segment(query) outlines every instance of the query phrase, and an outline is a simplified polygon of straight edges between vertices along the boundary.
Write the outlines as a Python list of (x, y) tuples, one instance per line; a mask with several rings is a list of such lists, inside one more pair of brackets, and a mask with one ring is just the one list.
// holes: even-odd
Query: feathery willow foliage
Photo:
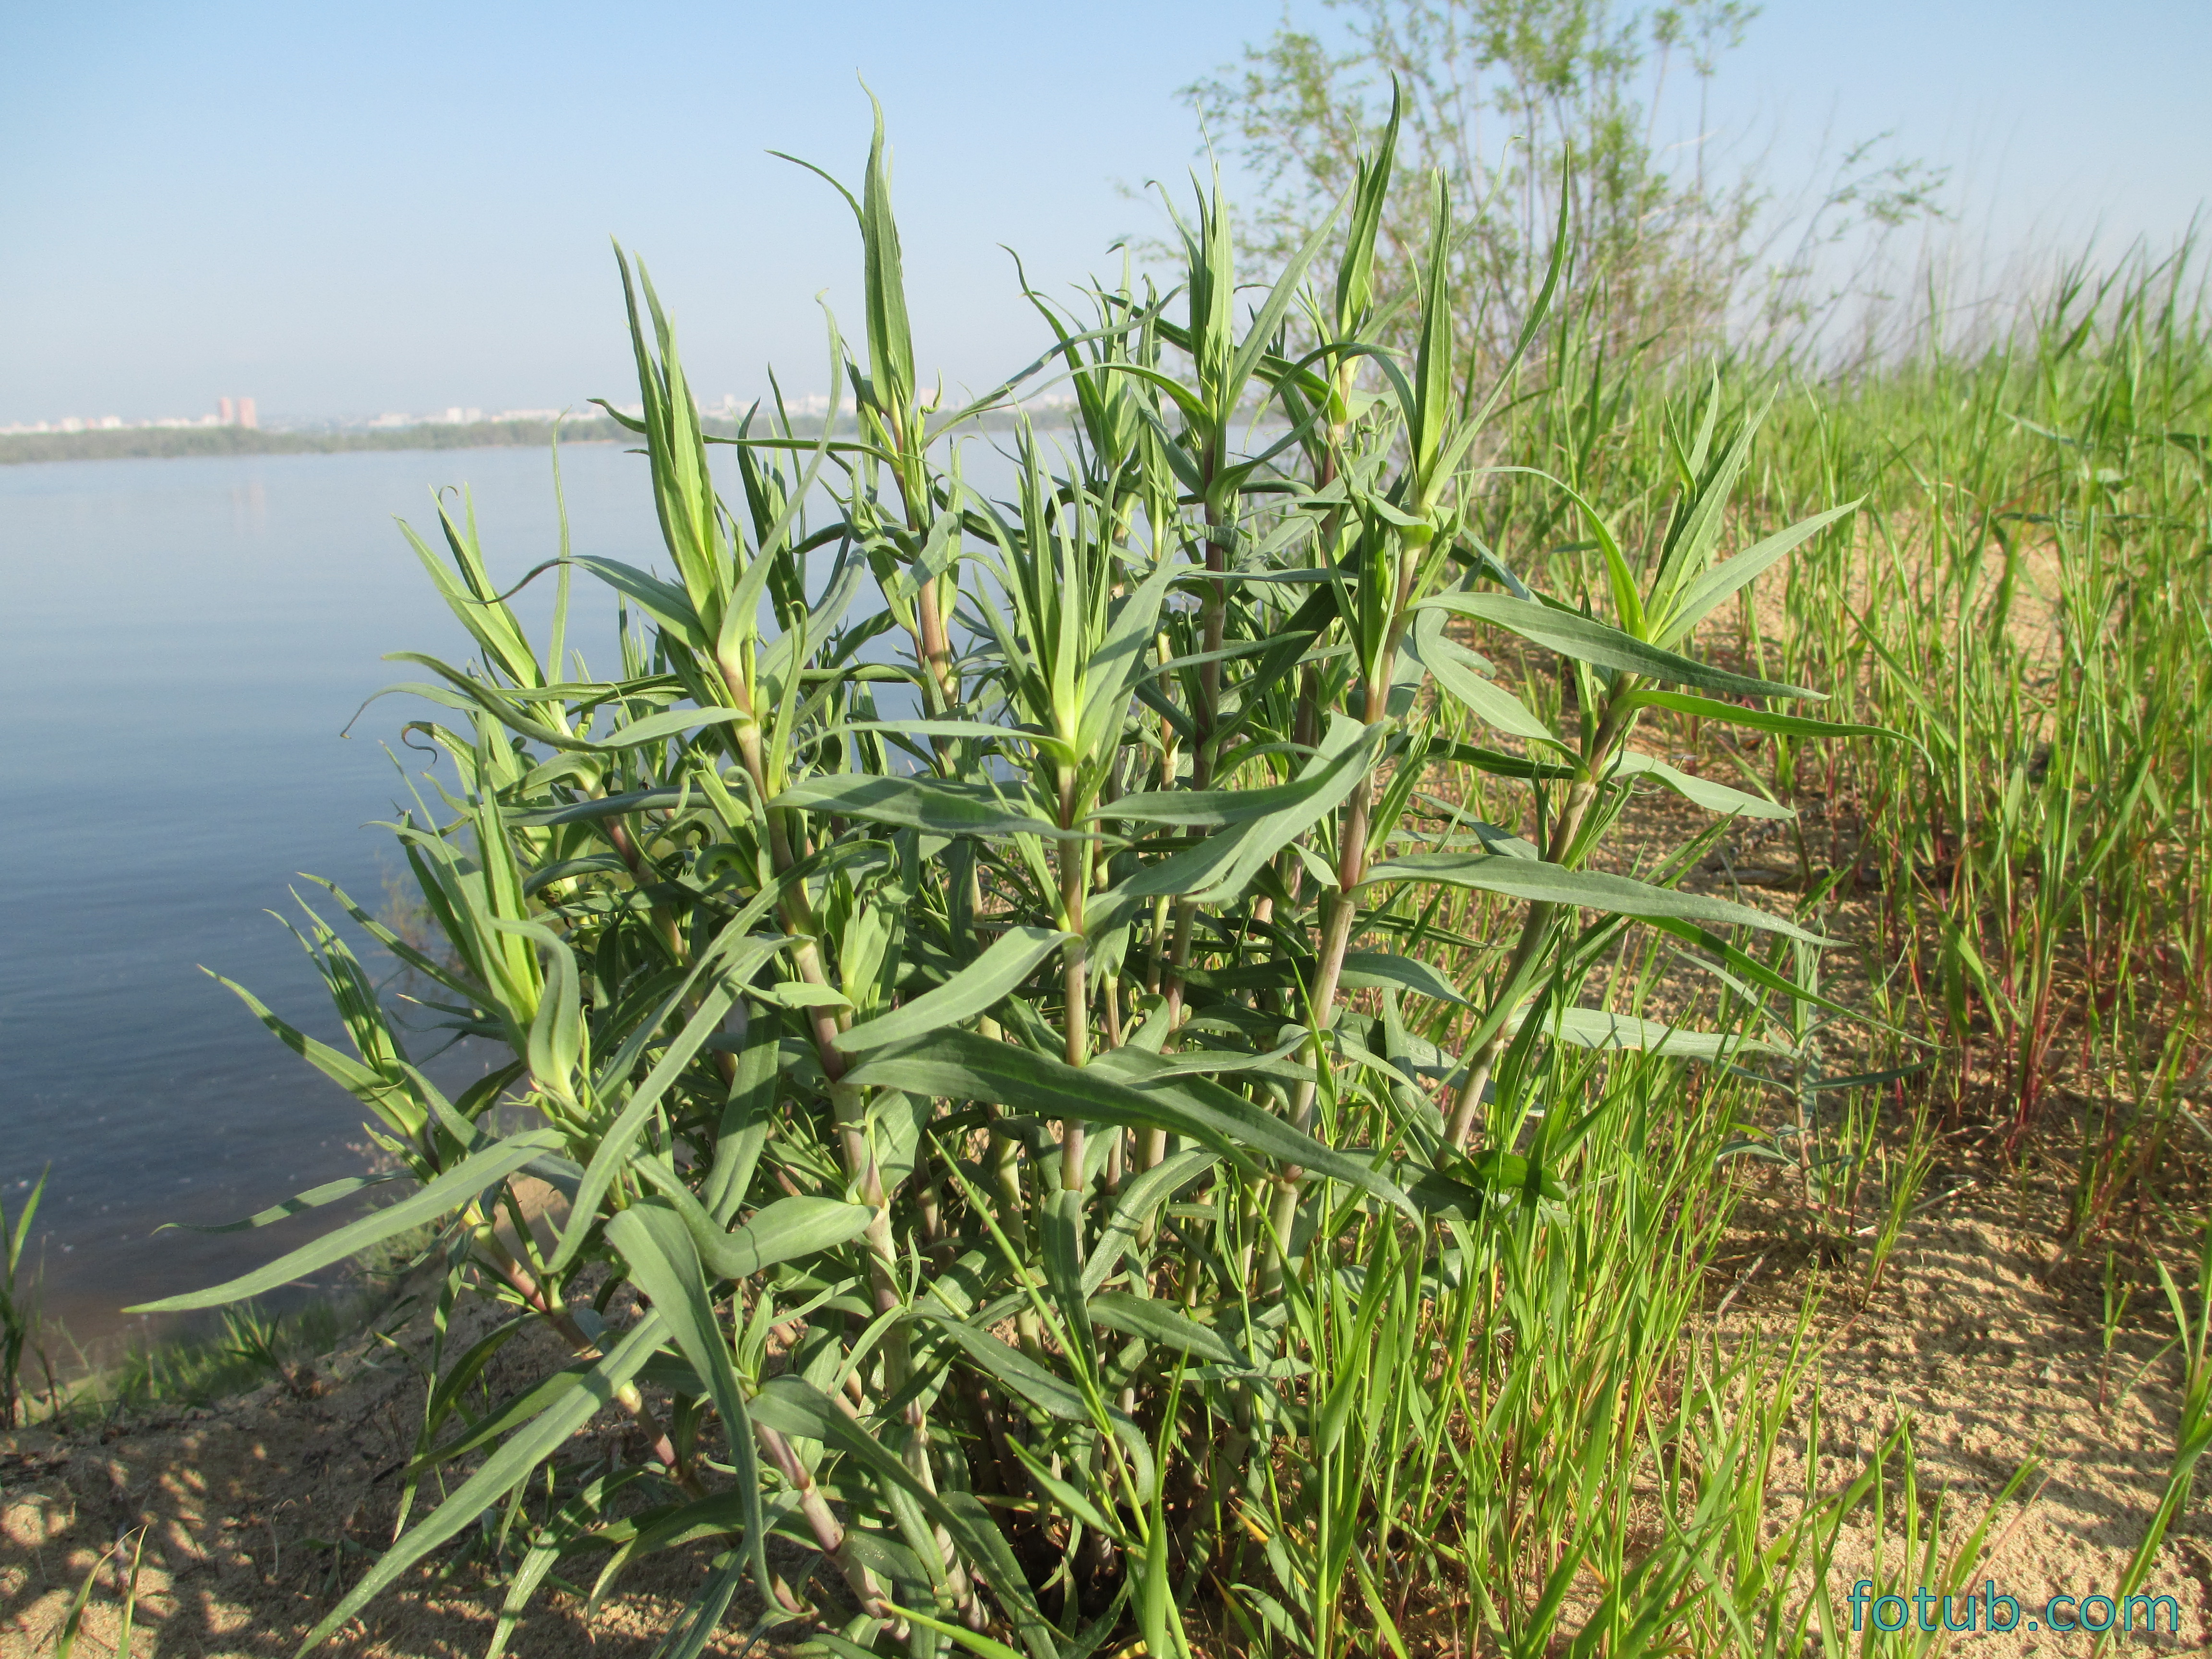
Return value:
[[(525, 1541), (494, 1650), (547, 1574), (708, 1541), (712, 1557), (667, 1651), (697, 1654), (750, 1578), (765, 1626), (812, 1620), (822, 1650), (1081, 1655), (1125, 1627), (1157, 1654), (1188, 1653), (1201, 1595), (1308, 1651), (1343, 1651), (1346, 1595), (1387, 1627), (1382, 1492), (1450, 1457), (1460, 1356), (1488, 1350), (1469, 1289), (1561, 1217), (1572, 1152), (1601, 1116), (1540, 1085), (1583, 1050), (1630, 1050), (1659, 1097), (1684, 1064), (1785, 1046), (1798, 991), (1751, 937), (1817, 945), (1789, 920), (1672, 887), (1702, 842), (1643, 881), (1589, 868), (1591, 854), (1638, 783), (1671, 787), (1717, 814), (1787, 812), (1630, 749), (1639, 713), (1654, 707), (1797, 736), (1860, 732), (1774, 707), (1816, 696), (1683, 655), (1697, 623), (1846, 507), (1721, 559), (1724, 513), (1759, 419), (1712, 396), (1670, 435), (1679, 498), (1649, 559), (1618, 544), (1601, 510), (1575, 500), (1610, 582), (1595, 606), (1534, 592), (1477, 533), (1479, 437), (1509, 386), (1471, 385), (1454, 352), (1450, 199), (1431, 179), (1433, 246), (1418, 292), (1377, 295), (1372, 246), (1393, 172), (1388, 143), (1358, 171), (1335, 280), (1313, 269), (1325, 227), (1249, 306), (1218, 191), (1180, 225), (1188, 266), (1174, 292), (1099, 290), (1086, 324), (1037, 299), (1079, 404), (1066, 459), (1024, 429), (1012, 499), (987, 498), (942, 440), (1019, 385), (933, 421), (916, 382), (879, 125), (855, 210), (866, 258), (866, 349), (848, 362), (858, 428), (750, 429), (715, 461), (652, 286), (623, 262), (665, 574), (565, 554), (643, 620), (612, 679), (562, 678), (562, 621), (542, 656), (492, 581), (465, 520), (416, 550), (479, 652), (407, 690), (452, 712), (428, 729), (460, 775), (447, 820), (423, 809), (395, 827), (446, 951), (425, 954), (331, 891), (500, 1064), (455, 1100), (432, 1085), (342, 938), (319, 924), (311, 941), (356, 1049), (346, 1055), (259, 1016), (364, 1104), (409, 1193), (245, 1279), (158, 1307), (235, 1301), (427, 1222), (440, 1229), (441, 1320), (471, 1290), (511, 1316), (461, 1352), (441, 1340), (396, 1540), (317, 1628), (325, 1637), (462, 1530), (504, 1512)], [(1582, 1006), (1586, 971), (1638, 923), (1691, 945), (1765, 1035), (1674, 1028)], [(1549, 724), (1453, 633), (1458, 617), (1562, 664), (1569, 714)], [(465, 1408), (490, 1355), (527, 1328), (556, 1333), (573, 1361), (483, 1416)], [(1628, 1571), (1594, 1617), (1626, 1629), (1680, 1591), (1684, 1566)], [(1520, 1355), (1602, 1310), (1562, 1301), (1514, 1278)], [(526, 1173), (566, 1197), (552, 1248), (498, 1222)], [(1468, 816), (1469, 774), (1527, 792), (1535, 838)], [(1455, 890), (1498, 896), (1513, 926), (1471, 941), (1439, 920)], [(632, 1419), (637, 1459), (563, 1453), (605, 1412)], [(1627, 1253), (1671, 1200), (1637, 1198), (1615, 1215)], [(1402, 357), (1375, 343), (1395, 307), (1419, 344)], [(341, 1182), (253, 1219), (265, 1222), (358, 1189)], [(1589, 1397), (1650, 1389), (1632, 1359)], [(1571, 1573), (1535, 1598), (1554, 1615)]]

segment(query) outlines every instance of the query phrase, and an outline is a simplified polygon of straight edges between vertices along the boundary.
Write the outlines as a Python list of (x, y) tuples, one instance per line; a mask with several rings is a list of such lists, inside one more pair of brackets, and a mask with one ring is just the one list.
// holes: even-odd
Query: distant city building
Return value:
[(218, 398), (215, 412), (194, 416), (125, 419), (115, 415), (89, 417), (70, 416), (52, 421), (0, 425), (0, 434), (14, 435), (49, 433), (74, 433), (134, 429), (204, 428), (224, 426), (256, 428), (258, 425), (256, 402), (252, 398)]

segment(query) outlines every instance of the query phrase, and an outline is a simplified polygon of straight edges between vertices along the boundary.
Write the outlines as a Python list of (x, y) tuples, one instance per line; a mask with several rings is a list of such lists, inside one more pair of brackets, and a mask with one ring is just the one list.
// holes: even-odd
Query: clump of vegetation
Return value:
[[(2185, 1408), (2159, 1534), (2186, 1500), (2202, 1448), (2203, 1329), (2152, 1249), (2201, 1196), (2175, 1143), (2204, 1081), (2207, 451), (2212, 362), (2185, 260), (2070, 273), (2016, 328), (1964, 348), (1930, 325), (1897, 355), (1821, 380), (1810, 353), (1692, 371), (1706, 198), (1669, 198), (1688, 242), (1638, 242), (1650, 158), (1617, 131), (1616, 175), (1566, 192), (1563, 149), (1503, 173), (1407, 170), (1399, 145), (1449, 161), (1413, 100), (1342, 125), (1320, 200), (1279, 199), (1255, 286), (1218, 190), (1179, 219), (1176, 281), (1036, 303), (1054, 349), (974, 404), (940, 414), (920, 390), (879, 133), (857, 193), (867, 309), (858, 350), (829, 339), (848, 410), (707, 430), (643, 269), (623, 263), (664, 571), (562, 552), (550, 636), (525, 631), (463, 513), (414, 545), (478, 653), (461, 665), (415, 654), (456, 783), (392, 826), (419, 898), (333, 902), (407, 969), (410, 990), (501, 1061), (457, 1099), (436, 1090), (345, 939), (309, 925), (351, 1052), (260, 1018), (361, 1100), (406, 1195), (243, 1279), (161, 1307), (237, 1302), (364, 1249), (397, 1250), (436, 1274), (426, 1401), (392, 1546), (331, 1606), (318, 1638), (462, 1540), (505, 1572), (495, 1656), (546, 1583), (605, 1592), (641, 1556), (690, 1551), (699, 1572), (669, 1650), (696, 1653), (732, 1614), (819, 1653), (1183, 1653), (1843, 1651), (1821, 1586), (1847, 1519), (1872, 1516), (1876, 1582), (1966, 1583), (1999, 1504), (1949, 1552), (1900, 1424), (1841, 1492), (1773, 1484), (1784, 1434), (1820, 1442), (1805, 1336), (1780, 1354), (1706, 1343), (1708, 1322), (1783, 1245), (1870, 1297), (1934, 1169), (1984, 1128), (1988, 1166), (2057, 1170), (2072, 1241), (2104, 1255), (2108, 1357), (2133, 1284), (2160, 1284), (2181, 1338)], [(566, 597), (578, 571), (616, 591), (623, 622), (600, 675), (572, 665)], [(568, 1362), (505, 1401), (476, 1400), (489, 1358), (531, 1329), (558, 1337)], [(1048, 376), (1078, 399), (1064, 444), (1006, 412)], [(209, 1362), (265, 1376), (283, 1344), (249, 1315)], [(1009, 489), (980, 489), (963, 438), (1013, 421)], [(1719, 1295), (1713, 1268), (1748, 1196), (1771, 1239)], [(1547, 238), (1492, 216), (1498, 185), (1559, 209)], [(541, 1236), (514, 1194), (527, 1175), (567, 1200)], [(472, 1293), (506, 1316), (464, 1344), (450, 1316)], [(305, 1193), (255, 1223), (351, 1197), (360, 1180)], [(1377, 1), (1370, 21), (1461, 11)]]
[(47, 1182), (45, 1172), (21, 1203), (12, 1231), (9, 1228), (4, 1202), (0, 1200), (0, 1429), (16, 1427), (26, 1413), (21, 1373), (27, 1349), (37, 1352), (37, 1337), (40, 1325), (36, 1273), (26, 1274), (22, 1263), (35, 1215)]
[(72, 1392), (64, 1407), (68, 1414), (112, 1417), (119, 1413), (211, 1403), (276, 1381), (305, 1396), (317, 1389), (315, 1362), (361, 1328), (373, 1310), (359, 1300), (332, 1297), (311, 1301), (289, 1314), (278, 1315), (252, 1301), (225, 1309), (220, 1331), (136, 1346), (116, 1364), (90, 1374)]
[[(2201, 1223), (2208, 951), (2212, 360), (2189, 253), (2079, 266), (1971, 338), (1937, 309), (1837, 371), (1806, 251), (1757, 259), (1744, 182), (1662, 167), (1644, 97), (1710, 72), (1748, 9), (1354, 0), (1343, 52), (1288, 28), (1193, 99), (1271, 186), (1241, 237), (1218, 191), (1184, 210), (1165, 282), (1035, 301), (1054, 349), (982, 399), (940, 413), (914, 362), (880, 134), (853, 204), (866, 268), (864, 337), (829, 349), (848, 404), (823, 419), (702, 422), (652, 286), (623, 264), (663, 568), (561, 554), (550, 636), (526, 633), (461, 513), (414, 545), (478, 653), (466, 664), (416, 656), (456, 783), (392, 826), (413, 890), (337, 903), (405, 970), (380, 986), (332, 927), (307, 929), (351, 1052), (263, 1020), (362, 1100), (401, 1200), (185, 1307), (252, 1297), (353, 1253), (428, 1268), (428, 1380), (393, 1544), (349, 1589), (334, 1551), (324, 1635), (417, 1572), (489, 1565), (505, 1599), (492, 1654), (546, 1586), (603, 1595), (643, 1556), (684, 1551), (697, 1575), (666, 1650), (695, 1654), (733, 1619), (815, 1654), (1906, 1652), (1919, 1633), (1846, 1635), (1824, 1588), (1849, 1523), (1867, 1530), (1876, 1588), (1966, 1584), (2029, 1467), (1963, 1533), (1923, 1495), (1907, 1420), (1837, 1490), (1774, 1471), (1821, 1437), (1810, 1304), (1780, 1351), (1709, 1340), (1759, 1273), (1864, 1307), (1913, 1219), (1979, 1181), (2056, 1182), (2060, 1245), (2103, 1265), (2100, 1407), (2179, 1373), (2169, 1474), (2120, 1583), (2143, 1583), (2209, 1444), (2204, 1310), (2161, 1256)], [(78, 1398), (139, 1408), (291, 1377), (338, 1334), (337, 1307), (271, 1320), (248, 1300), (218, 1337), (144, 1353)], [(397, 987), (501, 1057), (481, 1084), (448, 1100), (380, 998)], [(1819, 210), (1890, 222), (1929, 210), (1929, 174), (1856, 152)], [(38, 1194), (0, 1231), (0, 1413), (39, 1334), (23, 1255)], [(615, 590), (623, 623), (594, 675), (571, 653), (565, 596), (578, 571)], [(568, 1357), (508, 1398), (485, 1394), (490, 1358), (536, 1330)], [(1077, 398), (1065, 439), (1032, 431), (1015, 400), (1050, 379)], [(549, 1181), (566, 1206), (534, 1231), (513, 1188)], [(972, 463), (981, 433), (1011, 433), (1012, 485)], [(358, 1194), (355, 1180), (264, 1211), (262, 1224)], [(464, 1341), (452, 1316), (473, 1294), (503, 1313)]]
[[(224, 1306), (216, 1328), (195, 1320), (183, 1328), (140, 1335), (116, 1353), (79, 1347), (64, 1326), (41, 1316), (36, 1275), (14, 1271), (0, 1276), (0, 1403), (13, 1405), (13, 1415), (0, 1415), (0, 1429), (32, 1425), (64, 1433), (113, 1425), (131, 1417), (219, 1402), (276, 1380), (303, 1399), (322, 1391), (324, 1358), (364, 1332), (388, 1335), (421, 1311), (412, 1285), (436, 1230), (416, 1225), (390, 1235), (356, 1254), (343, 1282), (281, 1309), (255, 1299)], [(0, 1231), (20, 1261), (44, 1183), (34, 1188), (10, 1236), (0, 1211)], [(323, 1203), (356, 1192), (369, 1182), (348, 1179), (319, 1196)], [(264, 1226), (295, 1211), (283, 1206), (251, 1218)]]
[[(1478, 463), (1512, 365), (1470, 371), (1457, 343), (1454, 205), (1447, 180), (1395, 179), (1394, 129), (1358, 170), (1332, 272), (1316, 268), (1326, 226), (1246, 311), (1230, 216), (1217, 191), (1182, 222), (1183, 272), (1168, 297), (1100, 289), (1079, 322), (1038, 297), (1079, 403), (1071, 448), (1018, 433), (1010, 498), (965, 479), (955, 443), (1028, 375), (966, 409), (930, 418), (912, 357), (880, 126), (857, 195), (867, 297), (865, 349), (850, 361), (832, 327), (860, 429), (805, 437), (773, 422), (734, 443), (726, 499), (658, 298), (624, 262), (649, 466), (672, 574), (573, 556), (542, 652), (504, 601), (465, 517), (416, 543), (478, 659), (405, 655), (436, 678), (410, 688), (460, 717), (429, 728), (459, 773), (449, 817), (424, 805), (394, 826), (444, 950), (424, 950), (333, 889), (337, 903), (423, 980), (469, 1032), (507, 1058), (449, 1101), (410, 1060), (360, 962), (317, 920), (309, 938), (355, 1051), (264, 1021), (376, 1116), (378, 1143), (416, 1190), (254, 1274), (155, 1308), (213, 1305), (255, 1294), (426, 1222), (440, 1228), (441, 1311), (472, 1289), (506, 1303), (507, 1321), (460, 1353), (441, 1341), (393, 1547), (328, 1611), (316, 1640), (498, 1505), (520, 1543), (497, 1651), (514, 1617), (556, 1565), (604, 1587), (655, 1551), (709, 1543), (675, 1640), (687, 1652), (718, 1626), (748, 1580), (762, 1626), (802, 1626), (823, 1651), (1087, 1653), (1119, 1632), (1155, 1651), (1364, 1651), (1421, 1628), (1541, 1647), (1572, 1605), (1586, 1646), (1709, 1645), (1739, 1627), (1784, 1643), (1790, 1565), (1768, 1553), (1755, 1354), (1711, 1359), (1680, 1340), (1729, 1208), (1713, 1164), (1769, 1079), (1808, 1056), (1814, 1017), (1842, 1012), (1802, 971), (1826, 943), (1814, 918), (1683, 890), (1679, 884), (1732, 821), (1790, 822), (1765, 792), (1695, 776), (1633, 744), (1653, 718), (1814, 746), (1881, 734), (1818, 713), (1821, 694), (1690, 653), (1700, 632), (1791, 554), (1846, 523), (1847, 501), (1720, 556), (1771, 402), (1711, 384), (1667, 405), (1664, 496), (1621, 510), (1557, 477), (1534, 479), (1594, 556), (1552, 592), (1497, 533), (1497, 477)], [(1376, 233), (1394, 190), (1419, 191), (1432, 230), (1417, 288), (1397, 299), (1414, 343), (1385, 347)], [(1600, 867), (1607, 836), (1641, 791), (1670, 791), (1715, 821), (1639, 872)], [(573, 1354), (569, 1369), (475, 1421), (456, 1414), (493, 1349), (548, 1327)], [(625, 607), (615, 672), (565, 679), (566, 580), (581, 570)], [(568, 1201), (550, 1249), (518, 1218), (509, 1182), (528, 1173)], [(1703, 971), (1698, 1007), (1650, 1018), (1639, 1005), (1669, 958)], [(603, 1411), (627, 1418), (636, 1456), (575, 1444)], [(501, 1133), (497, 1112), (520, 1100), (532, 1127)]]

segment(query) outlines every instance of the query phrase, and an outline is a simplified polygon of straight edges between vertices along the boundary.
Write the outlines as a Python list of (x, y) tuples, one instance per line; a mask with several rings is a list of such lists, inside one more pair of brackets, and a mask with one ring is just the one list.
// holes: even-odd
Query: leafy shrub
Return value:
[[(1411, 295), (1418, 347), (1401, 358), (1375, 344), (1374, 238), (1393, 174), (1386, 143), (1338, 212), (1347, 228), (1334, 281), (1310, 280), (1327, 225), (1242, 319), (1227, 204), (1203, 196), (1182, 230), (1187, 270), (1170, 298), (1102, 289), (1080, 325), (1040, 299), (1054, 350), (979, 404), (932, 421), (910, 349), (880, 127), (857, 198), (867, 304), (854, 435), (769, 422), (734, 442), (736, 493), (720, 495), (672, 332), (641, 267), (623, 266), (667, 575), (592, 556), (556, 560), (563, 585), (543, 653), (493, 583), (471, 523), (447, 515), (424, 567), (480, 650), (407, 688), (455, 716), (427, 729), (459, 771), (446, 816), (421, 805), (394, 828), (441, 944), (425, 950), (330, 890), (501, 1063), (449, 1101), (412, 1060), (362, 963), (318, 921), (310, 942), (355, 1052), (317, 1043), (240, 992), (287, 1043), (350, 1089), (409, 1194), (238, 1281), (156, 1307), (205, 1306), (254, 1293), (429, 1222), (447, 1310), (471, 1289), (511, 1316), (461, 1352), (441, 1336), (409, 1470), (446, 1473), (445, 1495), (327, 1614), (318, 1640), (492, 1509), (526, 1516), (495, 1652), (532, 1590), (567, 1559), (712, 1546), (670, 1650), (696, 1654), (750, 1577), (767, 1624), (812, 1620), (821, 1650), (1085, 1653), (1126, 1626), (1156, 1654), (1194, 1651), (1194, 1622), (1321, 1653), (1398, 1640), (1413, 1583), (1386, 1556), (1457, 1562), (1493, 1630), (1549, 1629), (1589, 1552), (1552, 1558), (1528, 1513), (1595, 1512), (1596, 1470), (1684, 1443), (1707, 1396), (1659, 1401), (1650, 1368), (1695, 1297), (1684, 1240), (1716, 1213), (1686, 1200), (1688, 1173), (1710, 1170), (1720, 1116), (1678, 1089), (1683, 1065), (1786, 1048), (1789, 1025), (1760, 1012), (1806, 996), (1746, 941), (1814, 939), (1791, 921), (1670, 885), (1704, 844), (1679, 848), (1647, 881), (1593, 870), (1590, 857), (1638, 784), (1723, 814), (1787, 812), (1630, 750), (1643, 711), (1656, 708), (1802, 737), (1850, 733), (1771, 705), (1814, 696), (1680, 653), (1698, 621), (1847, 507), (1717, 562), (1724, 507), (1747, 458), (1758, 411), (1683, 412), (1678, 499), (1642, 569), (1595, 505), (1574, 500), (1602, 556), (1610, 617), (1534, 592), (1474, 532), (1486, 476), (1474, 460), (1485, 423), (1510, 391), (1469, 383), (1454, 354), (1451, 199), (1425, 185), (1434, 241)], [(1595, 1629), (1650, 1635), (1716, 1529), (1744, 1522), (1722, 1431), (1702, 1474), (1673, 1463), (1665, 1548), (1627, 1561), (1628, 1521), (1609, 1544)], [(1735, 1015), (1698, 1032), (1583, 1005), (1584, 980), (1643, 923), (1718, 972)], [(1024, 429), (1014, 500), (989, 499), (941, 440), (1047, 368), (1079, 399), (1073, 452), (1056, 470)], [(579, 570), (612, 586), (642, 631), (622, 634), (618, 672), (562, 679), (567, 581)], [(482, 1418), (462, 1409), (485, 1363), (520, 1330), (550, 1327), (574, 1358)], [(1453, 633), (1471, 618), (1516, 650), (1559, 659), (1559, 718), (1542, 716)], [(550, 1251), (514, 1216), (508, 1182), (526, 1172), (568, 1200)], [(1471, 811), (1476, 786), (1519, 793), (1534, 839)], [(568, 1450), (603, 1412), (627, 1418), (633, 1451)], [(1470, 893), (1503, 931), (1462, 934)], [(1468, 1389), (1503, 1389), (1494, 1412), (1462, 1412)]]

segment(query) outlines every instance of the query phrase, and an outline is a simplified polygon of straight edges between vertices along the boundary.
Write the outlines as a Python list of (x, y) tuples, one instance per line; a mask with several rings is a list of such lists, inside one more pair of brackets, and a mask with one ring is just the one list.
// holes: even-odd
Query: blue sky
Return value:
[[(649, 258), (702, 393), (757, 393), (767, 362), (804, 391), (823, 381), (819, 290), (858, 327), (852, 222), (825, 185), (763, 152), (786, 148), (855, 177), (866, 145), (864, 74), (887, 106), (920, 354), (956, 382), (981, 383), (1019, 361), (1035, 336), (998, 243), (1014, 245), (1046, 284), (1108, 269), (1117, 235), (1158, 229), (1158, 212), (1124, 188), (1184, 173), (1197, 136), (1175, 92), (1274, 26), (1278, 0), (1121, 0), (1113, 7), (816, 0), (811, 4), (142, 4), (0, 1), (0, 421), (198, 412), (222, 393), (253, 394), (266, 415), (561, 404), (623, 388), (629, 371), (606, 237), (614, 234)], [(2112, 0), (2092, 10), (2033, 0), (1966, 4), (1775, 0), (1715, 83), (1711, 128), (1771, 155), (1779, 184), (1810, 176), (1817, 147), (1894, 129), (1899, 147), (1954, 167), (1962, 233), (1997, 248), (2172, 234), (2212, 191), (2212, 4)], [(1328, 21), (1315, 0), (1292, 0), (1292, 15)]]

